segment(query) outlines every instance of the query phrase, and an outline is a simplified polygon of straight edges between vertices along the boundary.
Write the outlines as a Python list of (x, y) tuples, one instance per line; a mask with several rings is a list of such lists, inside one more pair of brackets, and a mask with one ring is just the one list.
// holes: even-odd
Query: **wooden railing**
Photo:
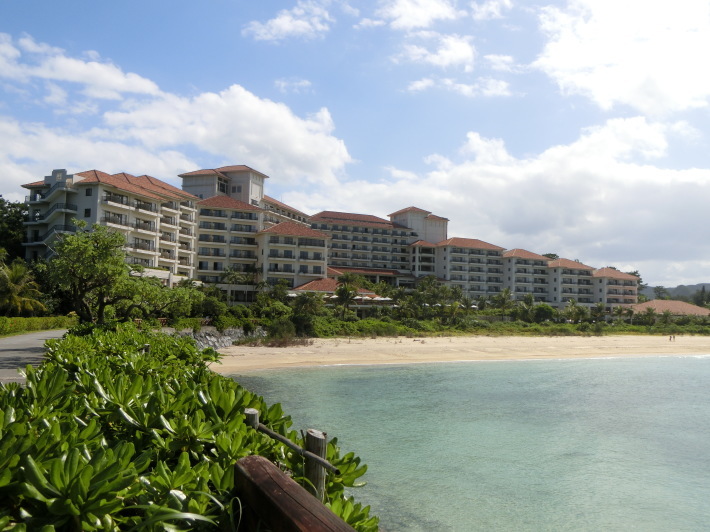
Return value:
[(274, 531), (293, 532), (353, 532), (353, 528), (343, 521), (311, 494), (284, 473), (266, 458), (255, 454), (241, 459), (237, 462), (235, 480), (237, 492), (242, 505), (241, 520), (239, 530), (260, 530), (266, 527)]

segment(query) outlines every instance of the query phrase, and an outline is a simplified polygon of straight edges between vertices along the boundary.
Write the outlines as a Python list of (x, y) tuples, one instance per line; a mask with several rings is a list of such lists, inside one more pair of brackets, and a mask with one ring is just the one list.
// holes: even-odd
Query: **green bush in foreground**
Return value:
[[(240, 503), (234, 489), (234, 463), (244, 456), (258, 453), (292, 472), (296, 481), (302, 481), (303, 459), (282, 444), (244, 425), (244, 407), (258, 408), (263, 424), (303, 446), (303, 442), (278, 404), (268, 407), (262, 399), (234, 382), (209, 370), (206, 365), (219, 357), (214, 350), (198, 351), (190, 338), (136, 331), (133, 327), (119, 327), (117, 331), (96, 330), (93, 334), (48, 341), (47, 361), (37, 369), (28, 366), (25, 387), (14, 383), (0, 386), (0, 530), (235, 530), (240, 516)], [(369, 510), (344, 495), (345, 488), (352, 485), (367, 469), (352, 453), (341, 456), (335, 438), (328, 445), (328, 459), (344, 473), (327, 478), (327, 504), (359, 531), (377, 530), (378, 518), (369, 516)]]

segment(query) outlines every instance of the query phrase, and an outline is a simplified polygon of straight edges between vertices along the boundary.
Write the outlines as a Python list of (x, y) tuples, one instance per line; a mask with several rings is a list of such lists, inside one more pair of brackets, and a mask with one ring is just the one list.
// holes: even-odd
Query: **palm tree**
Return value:
[(621, 320), (625, 311), (624, 307), (620, 306), (617, 306), (613, 308), (612, 312), (619, 321)]
[(295, 323), (297, 335), (312, 334), (313, 325), (315, 317), (323, 313), (325, 305), (322, 294), (311, 292), (303, 292), (294, 298), (292, 305), (294, 311), (291, 319)]
[(627, 307), (624, 312), (629, 320), (630, 324), (633, 324), (633, 318), (635, 313), (633, 308), (631, 307)]
[(595, 321), (602, 321), (606, 312), (605, 304), (603, 302), (599, 302), (591, 307), (591, 318)]
[(647, 307), (649, 308), (646, 308), (643, 314), (643, 318), (646, 324), (649, 325), (654, 325), (656, 320), (657, 314), (656, 310), (652, 307)]
[(507, 315), (512, 308), (514, 308), (515, 304), (510, 288), (506, 288), (498, 294), (492, 298), (492, 304), (497, 308), (501, 309), (504, 315)]
[(344, 318), (345, 313), (354, 302), (357, 294), (357, 290), (345, 284), (341, 284), (336, 288), (335, 295), (337, 296), (336, 303), (342, 308), (341, 313), (341, 318)]
[[(237, 269), (237, 268), (233, 266), (225, 270), (221, 277), (221, 283), (229, 285), (245, 285), (250, 283), (250, 275)], [(232, 290), (228, 286), (228, 292), (227, 303), (230, 304), (234, 303), (232, 296)]]
[(489, 303), (489, 297), (485, 295), (481, 295), (477, 300), (477, 304), (478, 310), (485, 310), (486, 307)]
[(523, 298), (518, 304), (518, 315), (520, 320), (527, 322), (534, 322), (534, 310), (535, 304), (534, 295), (531, 293), (526, 293)]
[(584, 307), (578, 304), (575, 298), (571, 298), (568, 302), (567, 306), (564, 311), (566, 317), (574, 323), (578, 323), (582, 321), (587, 315), (587, 309)]
[(361, 288), (364, 280), (362, 276), (349, 272), (348, 272), (339, 276), (337, 280), (339, 285), (344, 285), (350, 288)]
[(45, 306), (39, 299), (42, 295), (27, 266), (20, 258), (7, 265), (0, 266), (0, 311), (7, 316), (17, 316), (25, 314), (32, 315), (46, 310)]

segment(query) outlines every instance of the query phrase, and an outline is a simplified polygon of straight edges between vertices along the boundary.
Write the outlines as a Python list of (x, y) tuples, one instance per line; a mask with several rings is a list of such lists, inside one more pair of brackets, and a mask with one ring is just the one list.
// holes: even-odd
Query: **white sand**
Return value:
[(541, 337), (518, 337), (466, 336), (416, 339), (403, 337), (389, 338), (315, 339), (311, 345), (281, 348), (265, 347), (234, 346), (218, 350), (223, 354), (222, 364), (212, 364), (212, 370), (225, 374), (245, 373), (253, 370), (294, 367), (333, 365), (368, 365), (471, 361), (486, 361), (625, 357), (710, 355), (710, 337), (696, 336), (677, 336), (674, 342), (666, 336)]

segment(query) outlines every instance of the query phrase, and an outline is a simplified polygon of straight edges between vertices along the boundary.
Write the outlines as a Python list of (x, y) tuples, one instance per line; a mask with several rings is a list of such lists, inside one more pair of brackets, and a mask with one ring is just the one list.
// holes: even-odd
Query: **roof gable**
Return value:
[(446, 246), (476, 249), (482, 249), (499, 251), (503, 251), (505, 248), (476, 239), (453, 237), (437, 243), (435, 247), (448, 247)]
[(261, 231), (257, 234), (274, 234), (292, 236), (298, 236), (323, 239), (329, 239), (330, 236), (300, 223), (286, 221), (277, 224), (271, 227)]
[(551, 259), (542, 255), (537, 254), (524, 249), (516, 248), (517, 249), (508, 250), (503, 253), (503, 258), (520, 258), (530, 260), (535, 260), (549, 262)]
[(577, 261), (573, 260), (562, 258), (550, 261), (548, 264), (549, 267), (557, 267), (573, 269), (586, 270), (594, 270), (594, 268)]
[(201, 207), (208, 207), (229, 209), (243, 211), (256, 211), (260, 212), (264, 209), (249, 204), (240, 200), (238, 200), (229, 196), (218, 195), (197, 202), (197, 205)]

